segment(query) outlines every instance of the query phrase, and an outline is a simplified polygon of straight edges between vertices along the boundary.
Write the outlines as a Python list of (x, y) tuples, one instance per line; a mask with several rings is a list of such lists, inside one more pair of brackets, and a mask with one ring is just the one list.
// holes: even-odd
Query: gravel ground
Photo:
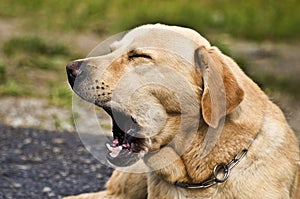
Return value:
[(39, 130), (27, 128), (15, 128), (3, 125), (0, 125), (0, 149), (1, 153), (0, 158), (0, 199), (8, 198), (15, 199), (28, 198), (32, 199), (49, 198), (60, 198), (64, 196), (88, 192), (95, 192), (103, 189), (105, 183), (113, 170), (102, 165), (94, 158), (90, 154), (84, 147), (75, 133), (65, 132), (56, 132), (43, 130)]

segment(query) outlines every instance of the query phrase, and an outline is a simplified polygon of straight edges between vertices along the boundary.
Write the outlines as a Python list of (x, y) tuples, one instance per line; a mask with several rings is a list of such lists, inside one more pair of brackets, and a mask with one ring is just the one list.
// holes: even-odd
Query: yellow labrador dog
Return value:
[(178, 198), (251, 199), (280, 199), (297, 198), (298, 182), (299, 150), (297, 140), (281, 111), (250, 78), (246, 76), (235, 62), (211, 44), (194, 30), (180, 27), (157, 24), (138, 27), (130, 31), (123, 37), (109, 45), (110, 51), (102, 55), (74, 61), (67, 65), (68, 80), (75, 93), (85, 100), (103, 108), (112, 118), (113, 128), (113, 137), (107, 145), (107, 162), (117, 167), (107, 184), (105, 191), (68, 197), (68, 199), (106, 198), (115, 199), (173, 199)]

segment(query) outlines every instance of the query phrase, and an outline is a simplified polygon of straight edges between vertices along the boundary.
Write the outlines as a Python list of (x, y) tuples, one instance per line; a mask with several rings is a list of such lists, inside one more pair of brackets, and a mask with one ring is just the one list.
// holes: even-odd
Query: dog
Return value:
[[(282, 112), (266, 95), (239, 67), (231, 58), (225, 55), (194, 30), (181, 27), (156, 24), (137, 27), (109, 45), (109, 51), (102, 55), (70, 62), (66, 67), (69, 83), (75, 93), (83, 99), (104, 109), (112, 118), (113, 139), (107, 146), (107, 161), (116, 168), (106, 186), (106, 191), (67, 197), (69, 199), (105, 198), (118, 199), (196, 198), (233, 199), (299, 198), (299, 148), (297, 140)], [(141, 167), (146, 168), (143, 172), (133, 172)]]

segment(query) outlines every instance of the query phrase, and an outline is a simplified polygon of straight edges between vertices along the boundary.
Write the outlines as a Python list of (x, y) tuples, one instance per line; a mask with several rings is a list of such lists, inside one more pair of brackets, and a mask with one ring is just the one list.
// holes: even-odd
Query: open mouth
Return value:
[(107, 151), (108, 149), (107, 159), (110, 163), (116, 166), (122, 167), (129, 166), (137, 162), (141, 157), (141, 153), (145, 148), (145, 139), (138, 135), (140, 128), (136, 121), (131, 117), (123, 113), (116, 111), (106, 110), (112, 118), (113, 124), (113, 130), (112, 128), (113, 135), (113, 139), (111, 143), (106, 143)]

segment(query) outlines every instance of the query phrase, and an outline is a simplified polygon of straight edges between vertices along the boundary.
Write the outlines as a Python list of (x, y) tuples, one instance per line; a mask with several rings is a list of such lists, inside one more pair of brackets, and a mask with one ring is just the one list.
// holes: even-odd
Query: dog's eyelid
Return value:
[(145, 53), (137, 51), (138, 50), (130, 50), (128, 53), (128, 57), (129, 59), (140, 58), (151, 59), (153, 58), (149, 55)]

